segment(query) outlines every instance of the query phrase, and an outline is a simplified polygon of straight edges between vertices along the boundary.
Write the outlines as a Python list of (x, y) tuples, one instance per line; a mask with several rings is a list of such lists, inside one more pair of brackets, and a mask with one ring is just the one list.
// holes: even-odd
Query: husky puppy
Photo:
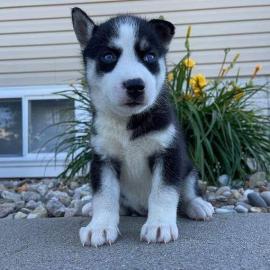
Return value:
[(97, 26), (80, 8), (73, 8), (72, 13), (73, 27), (80, 45), (85, 66), (85, 73), (94, 110), (94, 130), (91, 142), (94, 154), (91, 164), (91, 181), (93, 192), (93, 214), (91, 222), (85, 227), (81, 228), (79, 234), (82, 245), (96, 246), (113, 243), (117, 238), (119, 232), (118, 228), (120, 205), (129, 211), (142, 215), (147, 215), (147, 219), (141, 230), (140, 238), (147, 242), (161, 242), (165, 243), (178, 239), (178, 230), (176, 221), (179, 198), (187, 216), (193, 219), (202, 220), (210, 218), (213, 213), (213, 206), (199, 197), (197, 190), (197, 176), (192, 164), (187, 155), (184, 139), (168, 97), (168, 89), (166, 85), (166, 70), (165, 57), (175, 30), (174, 26), (169, 21), (154, 19), (148, 21), (138, 17), (127, 15), (117, 16)]

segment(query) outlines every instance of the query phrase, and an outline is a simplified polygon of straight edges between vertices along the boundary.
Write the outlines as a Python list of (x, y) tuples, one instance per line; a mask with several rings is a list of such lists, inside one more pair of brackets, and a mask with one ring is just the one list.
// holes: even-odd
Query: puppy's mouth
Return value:
[(124, 102), (124, 106), (132, 107), (144, 105), (143, 104), (142, 102), (134, 101), (130, 101), (125, 103)]

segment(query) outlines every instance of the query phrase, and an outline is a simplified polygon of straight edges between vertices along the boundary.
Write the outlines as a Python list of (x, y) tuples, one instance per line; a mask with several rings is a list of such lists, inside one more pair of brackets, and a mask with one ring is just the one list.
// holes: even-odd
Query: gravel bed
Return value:
[[(44, 179), (4, 180), (0, 180), (0, 218), (11, 219), (26, 219), (56, 217), (89, 216), (92, 214), (92, 192), (89, 184), (80, 184), (79, 182), (73, 181), (66, 183), (57, 179), (51, 178), (49, 179)], [(220, 187), (212, 186), (207, 186), (205, 182), (200, 181), (200, 185), (204, 198), (213, 204), (216, 214), (230, 214), (237, 213), (241, 214), (254, 213), (270, 213), (270, 184), (265, 178), (265, 173), (258, 172), (251, 176), (245, 187), (235, 188), (229, 186), (229, 177), (225, 175), (219, 177), (218, 182)]]

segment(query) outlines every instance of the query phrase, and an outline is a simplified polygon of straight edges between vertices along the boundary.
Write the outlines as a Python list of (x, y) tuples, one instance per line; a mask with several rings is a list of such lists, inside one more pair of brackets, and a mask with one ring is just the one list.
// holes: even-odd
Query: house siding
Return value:
[(55, 84), (68, 84), (75, 81), (81, 77), (82, 69), (79, 46), (72, 28), (70, 13), (72, 7), (77, 6), (85, 10), (96, 22), (100, 22), (116, 14), (127, 12), (149, 18), (157, 18), (162, 15), (176, 25), (176, 34), (171, 46), (167, 60), (169, 69), (182, 58), (185, 52), (184, 45), (185, 35), (188, 25), (192, 25), (192, 37), (191, 42), (192, 56), (197, 62), (196, 72), (205, 73), (207, 77), (216, 77), (224, 55), (224, 48), (232, 48), (228, 60), (232, 60), (236, 53), (240, 53), (239, 62), (230, 76), (235, 75), (239, 67), (242, 78), (250, 76), (256, 64), (260, 63), (264, 67), (258, 76), (264, 78), (270, 74), (270, 0), (264, 0), (170, 0), (166, 1), (160, 0), (139, 0), (131, 1), (111, 0), (93, 1), (71, 0), (13, 0), (13, 1), (0, 1), (0, 86), (13, 86)]

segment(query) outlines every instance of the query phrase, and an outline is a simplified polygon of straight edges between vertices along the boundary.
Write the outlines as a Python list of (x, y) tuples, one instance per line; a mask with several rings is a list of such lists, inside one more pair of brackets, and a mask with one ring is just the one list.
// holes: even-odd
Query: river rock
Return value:
[(249, 193), (247, 196), (249, 201), (252, 206), (259, 207), (267, 207), (267, 205), (263, 198), (258, 194), (260, 193), (252, 192), (254, 193)]
[(223, 195), (225, 191), (226, 192), (230, 192), (230, 190), (231, 190), (229, 186), (223, 186), (221, 187), (216, 191), (216, 195)]
[(218, 188), (215, 186), (208, 186), (207, 189), (207, 191), (212, 192), (216, 192)]
[(45, 208), (42, 206), (38, 206), (33, 212), (28, 215), (27, 219), (42, 218), (47, 217), (47, 212), (46, 208)]
[(217, 214), (232, 214), (237, 212), (233, 209), (218, 208), (216, 208), (215, 211)]
[(69, 185), (72, 190), (77, 189), (75, 188), (79, 187), (79, 183), (74, 181), (72, 181), (72, 183), (71, 181)]
[(252, 213), (261, 213), (262, 211), (262, 209), (258, 207), (251, 207), (249, 211)]
[(270, 191), (265, 191), (260, 194), (261, 196), (269, 207), (270, 205)]
[(17, 210), (23, 208), (25, 206), (25, 202), (22, 200), (17, 201), (15, 202), (16, 208)]
[(86, 184), (82, 185), (82, 186), (75, 189), (74, 192), (74, 196), (76, 196), (76, 199), (80, 199), (78, 197), (79, 194), (80, 198), (87, 195), (91, 195), (92, 191), (91, 193), (91, 189), (89, 185), (90, 184)]
[(224, 174), (225, 175), (222, 175), (218, 177), (218, 182), (220, 185), (221, 186), (227, 186), (228, 185), (230, 181), (230, 177), (228, 175)]
[(21, 195), (24, 201), (28, 202), (32, 200), (35, 201), (39, 201), (41, 199), (41, 195), (39, 193), (32, 191), (25, 191), (27, 192), (22, 192)]
[(0, 204), (0, 218), (3, 218), (7, 216), (14, 211), (15, 207), (15, 204), (13, 203), (2, 203), (4, 204)]
[(54, 197), (47, 202), (46, 207), (50, 215), (57, 217), (64, 216), (65, 211), (65, 207), (63, 203), (58, 199), (58, 198)]
[(48, 191), (48, 185), (44, 184), (40, 183), (42, 184), (35, 184), (31, 185), (29, 189), (33, 191), (35, 191), (39, 193), (40, 195), (45, 196)]
[(64, 217), (71, 217), (76, 216), (78, 211), (76, 210), (78, 209), (72, 208), (66, 208), (65, 211)]
[(14, 219), (23, 219), (27, 217), (27, 214), (24, 213), (20, 211), (18, 212), (14, 215)]
[(39, 206), (39, 202), (33, 201), (35, 200), (31, 200), (27, 202), (25, 206), (28, 208), (33, 210), (34, 209)]
[(2, 192), (1, 195), (2, 198), (8, 201), (16, 202), (21, 200), (21, 195), (17, 193), (5, 190), (5, 191)]
[(239, 204), (239, 206), (238, 204), (235, 208), (236, 212), (241, 213), (248, 213), (249, 210), (245, 207)]
[(237, 206), (240, 205), (248, 209), (249, 210), (252, 206), (250, 204), (243, 202), (237, 202)]
[(251, 188), (258, 187), (262, 185), (263, 185), (266, 180), (266, 173), (264, 172), (257, 172), (255, 173), (249, 177), (249, 184)]
[(243, 194), (243, 198), (241, 199), (246, 200), (249, 198), (246, 196), (249, 196), (247, 195), (254, 192), (254, 190), (250, 189), (246, 189)]
[(239, 199), (240, 199), (242, 195), (241, 195), (239, 191), (235, 189), (232, 189), (231, 192), (234, 198), (238, 200)]
[(66, 192), (58, 191), (49, 191), (46, 197), (47, 200), (49, 200), (54, 197), (58, 199), (60, 202), (66, 206), (70, 205), (71, 199), (67, 193)]

